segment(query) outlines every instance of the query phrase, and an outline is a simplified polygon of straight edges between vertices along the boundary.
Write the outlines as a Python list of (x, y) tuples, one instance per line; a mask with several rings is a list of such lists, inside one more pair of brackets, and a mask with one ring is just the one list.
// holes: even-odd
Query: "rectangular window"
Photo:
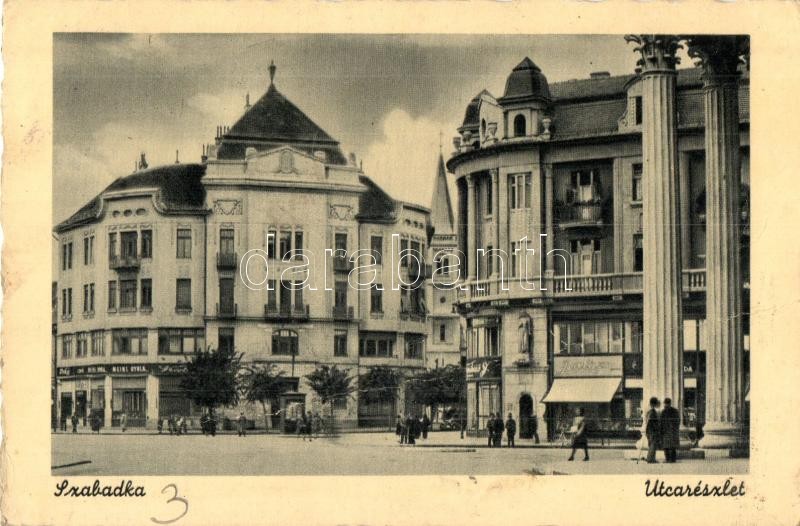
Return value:
[(141, 247), (140, 254), (141, 258), (152, 258), (152, 230), (147, 229), (141, 231)]
[(485, 185), (486, 188), (485, 195), (486, 202), (485, 207), (487, 216), (493, 214), (493, 200), (492, 185), (491, 181), (487, 181)]
[(62, 336), (62, 358), (72, 358), (72, 344), (73, 340), (72, 335), (66, 334)]
[(191, 279), (176, 279), (176, 310), (191, 310), (192, 306), (191, 295)]
[(62, 270), (68, 270), (72, 268), (72, 242), (67, 242), (62, 245)]
[(147, 329), (114, 329), (112, 332), (112, 354), (139, 355), (147, 355)]
[(117, 233), (109, 233), (109, 240), (108, 251), (109, 261), (113, 260), (117, 255)]
[(524, 179), (524, 195), (525, 193), (524, 202), (524, 207), (530, 209), (531, 205), (532, 185), (531, 174), (526, 172)]
[(134, 231), (131, 232), (122, 232), (120, 235), (121, 242), (120, 251), (121, 258), (137, 258), (138, 233)]
[(233, 351), (235, 347), (234, 328), (224, 327), (220, 327), (218, 333), (218, 346), (219, 350), (229, 351)]
[(633, 246), (634, 244), (634, 271), (639, 272), (643, 272), (643, 236), (639, 234), (634, 235)]
[(508, 184), (509, 186), (509, 208), (513, 210), (514, 209), (518, 208), (517, 203), (517, 196), (518, 192), (517, 185), (517, 179), (515, 175), (510, 175)]
[(88, 353), (88, 334), (85, 332), (80, 332), (76, 334), (76, 358), (86, 357)]
[(285, 280), (280, 280), (280, 302), (281, 312), (286, 313), (291, 312), (291, 304), (292, 300), (291, 296), (292, 288), (292, 282)]
[(68, 269), (72, 269), (73, 246), (73, 245), (72, 241), (67, 244), (67, 267)]
[(643, 122), (643, 101), (642, 96), (635, 96), (635, 124), (640, 126)]
[(342, 357), (347, 356), (347, 331), (341, 330), (336, 330), (334, 336), (334, 356)]
[(440, 324), (439, 327), (439, 340), (440, 342), (444, 342), (447, 340), (447, 336), (446, 325), (444, 324)]
[(343, 309), (347, 307), (347, 299), (348, 281), (335, 281), (334, 298), (334, 308), (338, 310)]
[(95, 284), (90, 282), (89, 287), (89, 313), (93, 313), (95, 309)]
[(518, 251), (521, 250), (521, 242), (511, 242), (511, 249), (510, 258), (509, 273), (510, 277), (517, 277), (518, 273), (519, 258), (518, 257)]
[(83, 289), (83, 313), (85, 314), (89, 312), (89, 298), (88, 300), (89, 292), (89, 286), (88, 284), (84, 284)]
[(383, 253), (382, 249), (383, 241), (383, 236), (371, 236), (371, 252), (374, 258), (377, 265), (382, 265), (382, 257)]
[(189, 329), (172, 328), (168, 329), (159, 329), (158, 340), (158, 350), (159, 354), (190, 354), (203, 349), (205, 344), (204, 329)]
[(643, 176), (643, 165), (640, 163), (635, 163), (632, 167), (632, 200), (636, 202), (641, 202), (643, 198), (642, 178)]
[(376, 334), (372, 334), (367, 336), (362, 337), (359, 342), (359, 355), (363, 357), (392, 357), (393, 353), (394, 341), (392, 337), (388, 335)]
[(191, 258), (192, 236), (191, 228), (177, 228), (177, 258), (182, 259)]
[(96, 330), (91, 332), (91, 356), (104, 356), (104, 330)]
[(234, 280), (231, 278), (220, 278), (219, 281), (220, 307), (220, 313), (231, 314), (234, 312)]
[(492, 276), (493, 272), (493, 268), (494, 258), (495, 257), (492, 252), (493, 248), (491, 245), (486, 247), (486, 277)]
[(279, 237), (279, 252), (281, 260), (286, 260), (290, 258), (291, 244), (291, 231), (287, 230), (281, 230)]
[(530, 208), (531, 204), (531, 173), (524, 173), (522, 174), (513, 174), (509, 175), (509, 205), (510, 209), (515, 209)]
[(84, 238), (84, 265), (90, 265), (94, 263), (93, 250), (94, 240), (94, 236), (88, 236)]
[(267, 233), (267, 255), (268, 259), (276, 259), (276, 251), (277, 233), (274, 229), (270, 229)]
[(116, 309), (117, 301), (117, 281), (108, 281), (108, 309), (112, 310)]
[(141, 289), (140, 306), (143, 308), (152, 308), (152, 279), (141, 279)]
[(131, 280), (120, 280), (120, 308), (125, 309), (135, 309), (137, 305), (137, 283), (135, 279)]
[(303, 231), (295, 231), (294, 238), (294, 253), (295, 259), (300, 259), (300, 255), (302, 254), (303, 250)]
[(303, 289), (301, 281), (294, 281), (292, 285), (294, 292), (294, 307), (295, 311), (303, 310), (304, 305), (303, 300)]
[(62, 291), (63, 296), (63, 300), (62, 311), (63, 315), (67, 317), (72, 317), (72, 288), (67, 288)]
[(298, 335), (293, 331), (283, 329), (285, 330), (274, 330), (272, 336), (272, 355), (298, 355)]
[(422, 358), (423, 347), (424, 343), (424, 337), (413, 336), (406, 334), (406, 347), (405, 358), (410, 359), (418, 359)]
[(378, 288), (378, 284), (374, 284), (370, 291), (370, 309), (372, 313), (383, 313), (382, 302), (382, 290)]
[(268, 289), (267, 293), (268, 301), (268, 305), (271, 307), (277, 307), (277, 297), (276, 280), (270, 279), (268, 282)]
[(220, 231), (220, 252), (224, 254), (233, 254), (235, 250), (234, 249), (234, 230), (230, 228), (221, 228)]

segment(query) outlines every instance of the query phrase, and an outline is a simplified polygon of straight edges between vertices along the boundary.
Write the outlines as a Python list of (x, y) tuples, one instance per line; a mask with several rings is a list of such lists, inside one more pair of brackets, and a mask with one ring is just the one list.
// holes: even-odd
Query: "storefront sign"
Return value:
[(500, 378), (500, 360), (497, 358), (490, 359), (474, 360), (467, 362), (466, 372), (467, 372), (467, 380), (474, 380), (486, 378)]
[(145, 374), (168, 375), (181, 374), (185, 372), (187, 367), (185, 363), (175, 363), (167, 364), (164, 363), (160, 364), (116, 364), (85, 366), (59, 367), (56, 374), (60, 377), (96, 375), (117, 374)]
[(610, 355), (608, 356), (556, 356), (554, 363), (554, 377), (622, 377), (623, 371), (622, 355)]

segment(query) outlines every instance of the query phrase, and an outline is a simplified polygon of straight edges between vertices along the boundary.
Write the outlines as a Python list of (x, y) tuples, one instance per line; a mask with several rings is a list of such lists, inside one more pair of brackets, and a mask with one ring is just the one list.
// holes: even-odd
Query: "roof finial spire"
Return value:
[(176, 149), (176, 153), (175, 164), (180, 164), (179, 157), (179, 150)]
[(249, 90), (246, 94), (246, 100), (245, 109), (249, 109), (251, 105), (250, 103), (250, 99)]
[(439, 146), (440, 156), (442, 155), (443, 143), (443, 133), (440, 129), (439, 136)]
[(276, 70), (277, 69), (274, 63), (271, 59), (271, 63), (269, 67), (270, 81), (270, 85), (274, 84), (274, 78)]

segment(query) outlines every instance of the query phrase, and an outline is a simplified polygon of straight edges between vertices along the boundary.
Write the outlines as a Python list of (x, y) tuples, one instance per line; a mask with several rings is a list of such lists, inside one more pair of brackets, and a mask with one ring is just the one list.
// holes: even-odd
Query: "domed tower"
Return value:
[(545, 134), (549, 134), (549, 112), (552, 100), (547, 79), (535, 63), (527, 57), (512, 70), (507, 80), (504, 95), (498, 101), (503, 109), (506, 138), (529, 137), (535, 137)]
[(456, 150), (466, 150), (477, 149), (486, 144), (492, 144), (499, 138), (497, 134), (498, 122), (502, 117), (501, 109), (493, 95), (484, 89), (472, 99), (466, 109), (463, 123), (458, 129), (461, 138), (456, 137)]

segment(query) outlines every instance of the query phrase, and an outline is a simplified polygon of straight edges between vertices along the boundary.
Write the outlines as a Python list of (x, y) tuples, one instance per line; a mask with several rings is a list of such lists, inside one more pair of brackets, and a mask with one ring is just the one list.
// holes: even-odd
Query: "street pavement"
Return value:
[[(649, 464), (623, 459), (624, 449), (603, 448), (590, 450), (590, 462), (583, 462), (583, 452), (577, 452), (575, 461), (567, 462), (569, 450), (557, 447), (522, 448), (486, 448), (485, 439), (471, 438), (460, 439), (458, 431), (430, 433), (428, 440), (418, 440), (418, 446), (401, 446), (393, 433), (355, 433), (304, 441), (294, 436), (254, 434), (239, 438), (234, 434), (223, 434), (212, 437), (193, 434), (182, 436), (110, 433), (101, 435), (61, 433), (52, 435), (52, 467), (89, 461), (83, 464), (53, 469), (53, 476), (90, 475), (144, 476), (151, 475), (496, 475), (551, 474), (743, 474), (748, 472), (748, 459), (712, 458), (680, 461), (676, 464)], [(531, 440), (519, 440), (520, 445), (531, 445)]]

